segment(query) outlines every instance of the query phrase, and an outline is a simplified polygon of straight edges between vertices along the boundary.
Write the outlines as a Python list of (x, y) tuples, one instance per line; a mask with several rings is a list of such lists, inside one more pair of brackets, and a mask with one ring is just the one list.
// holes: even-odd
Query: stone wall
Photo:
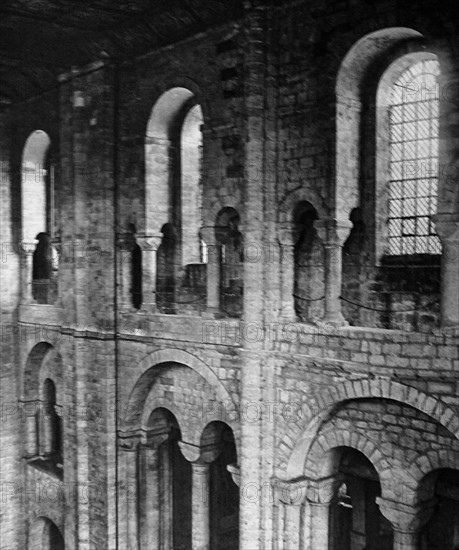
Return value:
[[(385, 213), (376, 207), (376, 172), (361, 166), (374, 160), (370, 141), (359, 142), (361, 115), (369, 108), (360, 96), (371, 95), (390, 58), (386, 48), (401, 55), (413, 37), (406, 26), (426, 35), (426, 45), (445, 56), (457, 35), (441, 21), (422, 16), (419, 6), (394, 7), (387, 1), (373, 5), (355, 0), (318, 6), (297, 2), (267, 7), (262, 1), (246, 2), (244, 18), (120, 64), (105, 60), (62, 76), (57, 92), (13, 108), (0, 119), (1, 167), (6, 167), (0, 185), (2, 340), (1, 402), (7, 417), (2, 424), (1, 478), (9, 506), (2, 507), (2, 535), (9, 550), (26, 548), (38, 518), (49, 518), (65, 536), (66, 548), (77, 550), (143, 550), (137, 540), (146, 516), (138, 513), (138, 454), (151, 444), (150, 412), (162, 407), (176, 416), (183, 442), (200, 450), (202, 435), (211, 422), (224, 422), (234, 434), (238, 466), (233, 472), (240, 485), (240, 550), (325, 550), (317, 536), (326, 530), (313, 505), (329, 504), (319, 483), (336, 474), (334, 450), (345, 447), (359, 451), (371, 461), (380, 479), (383, 497), (410, 513), (434, 491), (423, 485), (424, 477), (441, 469), (457, 469), (459, 452), (459, 354), (457, 326), (440, 328), (439, 284), (439, 266), (430, 271), (421, 290), (394, 297), (393, 279), (417, 279), (408, 272), (382, 277), (377, 233)], [(146, 185), (148, 126), (154, 105), (171, 88), (186, 89), (203, 111), (203, 225), (211, 232), (209, 262), (200, 282), (207, 295), (169, 315), (156, 309), (154, 266), (162, 224), (152, 214), (168, 210)], [(35, 128), (47, 131), (59, 159), (56, 182), (56, 244), (60, 252), (57, 304), (33, 304), (25, 300), (26, 260), (18, 248), (21, 235), (20, 159), (25, 140)], [(229, 319), (208, 296), (218, 276), (216, 221), (223, 208), (235, 208), (241, 220), (243, 285), (242, 320)], [(62, 413), (64, 447), (63, 472), (44, 467), (39, 456), (26, 456), (31, 427), (24, 401), (40, 399), (40, 387), (47, 376), (54, 380)], [(300, 249), (307, 260), (295, 277), (295, 206), (306, 201), (317, 211), (313, 240)], [(142, 249), (143, 305), (135, 310), (131, 300), (130, 256), (135, 240)], [(449, 102), (443, 107), (442, 160), (455, 156), (456, 107)], [(429, 304), (425, 319), (403, 313), (386, 319), (387, 295), (403, 310)], [(441, 182), (442, 209), (457, 208), (457, 192), (450, 180)], [(391, 28), (391, 32), (377, 37), (367, 57), (352, 47), (368, 33)], [(294, 288), (321, 302), (295, 311)], [(166, 149), (154, 157), (159, 177), (168, 177)], [(326, 317), (332, 297), (350, 324)], [(344, 244), (343, 285), (332, 278)], [(454, 56), (445, 70), (446, 83), (456, 81)], [(343, 303), (341, 296), (367, 307)], [(399, 481), (403, 494), (394, 489), (393, 480)]]

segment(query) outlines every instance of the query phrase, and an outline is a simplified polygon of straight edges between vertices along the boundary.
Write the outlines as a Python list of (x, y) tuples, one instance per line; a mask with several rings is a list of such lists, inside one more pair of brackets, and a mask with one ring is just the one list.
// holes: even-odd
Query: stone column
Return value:
[(209, 507), (209, 481), (210, 467), (208, 463), (196, 461), (192, 463), (192, 550), (208, 550), (210, 542)]
[(301, 479), (293, 481), (286, 481), (273, 478), (271, 481), (274, 498), (274, 502), (278, 508), (280, 517), (279, 528), (277, 534), (277, 545), (280, 550), (287, 550), (291, 549), (302, 550), (305, 548), (304, 541), (303, 525), (304, 507), (309, 481), (305, 479)]
[(62, 254), (62, 242), (60, 237), (55, 237), (51, 239), (51, 245), (53, 249), (53, 278), (55, 285), (52, 291), (55, 295), (53, 297), (54, 299), (52, 303), (59, 304), (60, 302), (60, 296), (59, 273), (60, 265)]
[(365, 515), (366, 511), (365, 488), (365, 480), (356, 478), (352, 481), (347, 481), (346, 483), (352, 503), (352, 519), (351, 546), (352, 550), (364, 550), (366, 546), (366, 520)]
[(161, 503), (160, 516), (160, 550), (171, 550), (173, 543), (173, 511), (172, 472), (170, 454), (170, 445), (162, 445), (159, 450), (160, 472), (160, 499)]
[(459, 214), (437, 214), (434, 218), (437, 232), (442, 243), (442, 273), (441, 296), (441, 310), (442, 326), (447, 327), (459, 327)]
[(324, 268), (325, 274), (325, 303), (324, 322), (330, 322), (340, 326), (344, 326), (348, 324), (342, 315), (340, 298), (342, 290), (342, 248), (349, 234), (353, 224), (348, 220), (325, 219), (314, 222), (316, 228), (325, 250), (325, 264)]
[(289, 223), (282, 225), (279, 230), (278, 238), (280, 246), (281, 256), (280, 255), (281, 267), (280, 271), (281, 275), (281, 319), (288, 321), (295, 321), (296, 315), (294, 305), (294, 292), (295, 272), (294, 261), (295, 241), (293, 229), (293, 224)]
[(220, 314), (220, 301), (221, 279), (221, 263), (220, 244), (217, 242), (215, 232), (215, 227), (205, 227), (201, 229), (200, 234), (207, 246), (208, 253), (207, 274), (207, 304), (206, 311), (209, 316), (215, 316)]
[(33, 294), (33, 290), (32, 286), (33, 282), (33, 254), (35, 250), (38, 240), (32, 240), (30, 241), (23, 241), (21, 244), (24, 255), (22, 279), (22, 299), (24, 303), (34, 303)]
[(43, 437), (42, 452), (46, 457), (52, 454), (54, 450), (55, 426), (55, 415), (54, 406), (52, 406), (45, 402), (43, 413)]
[(322, 480), (310, 481), (307, 491), (307, 499), (309, 504), (311, 516), (311, 547), (315, 550), (328, 550), (329, 546), (330, 514), (330, 505), (336, 493), (340, 481), (337, 477), (333, 476)]
[(34, 457), (38, 455), (37, 419), (37, 402), (32, 403), (26, 403), (24, 408), (26, 416), (26, 425), (27, 457)]
[(133, 234), (127, 233), (117, 235), (118, 257), (119, 294), (118, 297), (120, 309), (127, 311), (134, 310), (131, 293), (132, 281), (132, 252), (134, 244)]
[(129, 550), (139, 550), (139, 528), (138, 505), (138, 493), (139, 489), (138, 476), (138, 466), (140, 437), (136, 434), (135, 435), (121, 439), (120, 444), (123, 453), (125, 473), (125, 495), (126, 517), (125, 536), (123, 536), (123, 529), (120, 529), (121, 533), (121, 547), (125, 546)]
[(153, 235), (149, 236), (145, 235), (139, 235), (136, 240), (142, 251), (142, 292), (143, 302), (141, 310), (151, 313), (156, 313), (156, 286), (157, 264), (157, 252), (162, 240), (162, 235)]
[(169, 433), (158, 433), (148, 432), (143, 440), (140, 449), (141, 460), (140, 499), (141, 505), (139, 509), (139, 519), (141, 550), (160, 550), (161, 546), (161, 513), (159, 457), (161, 445), (167, 441), (169, 437)]
[(179, 442), (179, 446), (185, 458), (191, 463), (192, 469), (192, 550), (209, 550), (210, 544), (210, 537), (209, 510), (210, 500), (209, 485), (210, 465), (218, 456), (221, 451), (221, 446), (215, 442), (215, 443), (199, 447), (185, 442)]
[(384, 517), (391, 523), (394, 533), (394, 543), (393, 550), (418, 550), (419, 537), (420, 531), (423, 526), (430, 518), (434, 510), (436, 500), (431, 500), (414, 506), (388, 500), (381, 497), (377, 497), (376, 501)]

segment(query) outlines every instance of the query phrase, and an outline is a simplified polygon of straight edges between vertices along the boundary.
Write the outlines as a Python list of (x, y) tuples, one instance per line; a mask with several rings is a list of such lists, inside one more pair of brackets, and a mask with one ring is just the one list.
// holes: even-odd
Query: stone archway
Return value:
[[(391, 400), (408, 405), (430, 416), (459, 439), (459, 418), (453, 409), (445, 403), (413, 387), (404, 385), (386, 378), (376, 378), (370, 379), (366, 378), (356, 381), (348, 381), (342, 384), (325, 388), (321, 393), (316, 395), (308, 404), (310, 415), (301, 422), (293, 423), (289, 425), (288, 439), (284, 441), (282, 447), (291, 450), (290, 456), (285, 457), (287, 461), (286, 474), (290, 480), (303, 475), (304, 464), (311, 445), (321, 426), (340, 403), (351, 400), (370, 398), (379, 398)], [(291, 448), (289, 441), (296, 441), (295, 446)]]
[(48, 518), (43, 516), (37, 518), (30, 527), (28, 549), (31, 550), (65, 550), (65, 543), (63, 535), (55, 523)]

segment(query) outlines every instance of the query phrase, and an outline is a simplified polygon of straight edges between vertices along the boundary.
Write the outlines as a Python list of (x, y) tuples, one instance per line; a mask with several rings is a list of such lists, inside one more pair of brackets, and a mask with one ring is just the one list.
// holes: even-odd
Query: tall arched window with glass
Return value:
[(416, 62), (400, 74), (393, 84), (389, 101), (389, 142), (390, 161), (388, 235), (388, 255), (441, 254), (440, 240), (436, 234), (432, 216), (437, 212), (437, 199), (439, 168), (438, 156), (439, 136), (439, 90), (438, 79), (440, 70), (438, 61), (433, 59)]

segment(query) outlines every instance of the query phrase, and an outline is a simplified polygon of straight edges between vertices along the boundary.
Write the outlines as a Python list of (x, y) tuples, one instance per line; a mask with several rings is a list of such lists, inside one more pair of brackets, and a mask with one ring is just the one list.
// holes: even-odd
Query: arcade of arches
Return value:
[(1, 549), (16, 550), (459, 550), (459, 26), (455, 8), (446, 1), (394, 2), (390, 0), (224, 0), (148, 1), (8, 0), (0, 9), (0, 289), (2, 344), (0, 350), (0, 425)]

